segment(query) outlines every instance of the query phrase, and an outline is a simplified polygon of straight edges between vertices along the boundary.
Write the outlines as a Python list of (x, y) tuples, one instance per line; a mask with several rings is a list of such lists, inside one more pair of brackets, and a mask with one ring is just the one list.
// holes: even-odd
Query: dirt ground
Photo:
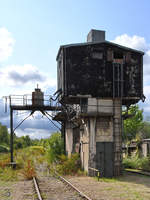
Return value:
[(36, 199), (36, 197), (35, 192), (33, 188), (33, 184), (32, 181), (28, 181), (8, 182), (0, 181), (0, 200), (32, 200)]
[(93, 200), (149, 200), (150, 198), (150, 177), (141, 175), (137, 175), (129, 173), (125, 173), (124, 175), (116, 179), (108, 179), (104, 178), (99, 180), (99, 182), (96, 178), (90, 177), (66, 177), (69, 181), (83, 192)]
[(0, 200), (11, 200), (12, 198), (12, 193), (13, 187), (15, 183), (14, 182), (10, 182), (0, 181)]

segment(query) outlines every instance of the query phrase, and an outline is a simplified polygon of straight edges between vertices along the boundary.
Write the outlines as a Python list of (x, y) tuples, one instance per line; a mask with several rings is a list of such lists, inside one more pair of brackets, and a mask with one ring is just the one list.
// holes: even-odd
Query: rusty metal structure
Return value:
[(55, 112), (55, 117), (52, 119), (63, 122), (63, 130), (62, 134), (64, 139), (66, 154), (70, 155), (75, 152), (80, 153), (82, 165), (83, 169), (87, 171), (89, 175), (93, 175), (94, 172), (90, 170), (91, 168), (99, 170), (102, 176), (109, 177), (120, 175), (122, 170), (122, 105), (126, 106), (127, 108), (132, 104), (134, 104), (145, 98), (143, 94), (143, 52), (113, 43), (105, 40), (105, 31), (91, 30), (88, 35), (86, 43), (65, 45), (60, 47), (57, 57), (57, 73), (59, 101), (64, 109), (63, 111)]

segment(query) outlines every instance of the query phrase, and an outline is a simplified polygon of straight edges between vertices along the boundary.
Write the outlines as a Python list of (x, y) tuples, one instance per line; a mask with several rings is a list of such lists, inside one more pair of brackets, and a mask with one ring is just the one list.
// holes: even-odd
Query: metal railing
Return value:
[[(6, 102), (13, 106), (17, 105), (18, 106), (29, 106), (33, 104), (33, 102), (32, 95), (30, 94), (26, 94), (24, 95), (12, 95), (5, 97), (4, 98)], [(59, 103), (58, 102), (58, 101), (53, 100), (51, 95), (45, 95), (41, 98), (42, 97), (38, 97), (34, 100), (38, 101), (42, 101), (44, 106), (54, 106)]]
[(93, 168), (89, 167), (88, 169), (93, 171), (97, 173), (97, 175), (98, 181), (99, 181), (101, 174), (100, 175), (100, 170)]

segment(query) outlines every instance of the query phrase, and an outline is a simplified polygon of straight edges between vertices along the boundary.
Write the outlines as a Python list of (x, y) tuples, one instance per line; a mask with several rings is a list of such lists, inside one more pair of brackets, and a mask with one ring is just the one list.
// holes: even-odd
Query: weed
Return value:
[(68, 156), (62, 155), (58, 158), (60, 158), (59, 164), (56, 165), (57, 172), (63, 175), (73, 175), (77, 174), (77, 173), (80, 168), (80, 159), (78, 154), (73, 154), (73, 156), (72, 154), (70, 158), (66, 157)]
[(100, 178), (100, 181), (103, 182), (113, 183), (119, 181), (117, 179), (113, 178)]
[(113, 187), (109, 187), (105, 188), (106, 191), (110, 191), (114, 189)]
[(32, 160), (27, 160), (27, 162), (24, 168), (21, 172), (25, 178), (25, 179), (30, 180), (34, 177), (36, 176), (35, 168), (34, 167), (31, 161)]
[(37, 153), (41, 155), (44, 155), (45, 154), (45, 150), (43, 146), (31, 146), (29, 150), (30, 150), (30, 153), (31, 151), (34, 155), (34, 152), (37, 156)]
[(4, 169), (7, 165), (8, 167), (9, 162), (10, 164), (10, 159), (8, 157), (7, 159), (1, 160), (0, 161), (0, 167)]
[(88, 173), (86, 171), (79, 169), (78, 168), (77, 175), (80, 176), (87, 176)]
[(5, 181), (16, 181), (17, 179), (17, 171), (12, 169), (11, 167), (5, 167), (4, 169), (0, 168), (0, 180)]

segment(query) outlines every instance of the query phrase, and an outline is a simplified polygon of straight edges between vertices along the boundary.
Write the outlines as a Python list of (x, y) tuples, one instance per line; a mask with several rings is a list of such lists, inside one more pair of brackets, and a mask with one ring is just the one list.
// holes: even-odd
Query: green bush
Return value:
[(45, 150), (43, 146), (31, 146), (30, 149), (31, 152), (37, 154), (38, 153), (43, 155), (45, 152)]
[(141, 167), (140, 165), (141, 169), (146, 170), (148, 170), (149, 172), (150, 168), (150, 157), (143, 157), (141, 160)]
[(79, 169), (81, 169), (80, 164), (80, 159), (79, 154), (75, 153), (77, 154), (70, 155), (72, 156), (68, 158), (67, 156), (63, 155), (60, 156), (60, 160), (58, 165), (56, 166), (57, 172), (63, 175), (74, 175), (78, 173), (78, 171), (82, 171)]
[(149, 170), (150, 170), (150, 157), (145, 157), (134, 156), (130, 157), (124, 158), (123, 162), (123, 166), (126, 168), (138, 169)]
[(48, 142), (48, 159), (50, 163), (57, 162), (55, 161), (59, 160), (59, 156), (63, 154), (64, 152), (64, 148), (63, 141), (61, 137), (61, 134), (59, 133), (53, 133), (49, 139)]

